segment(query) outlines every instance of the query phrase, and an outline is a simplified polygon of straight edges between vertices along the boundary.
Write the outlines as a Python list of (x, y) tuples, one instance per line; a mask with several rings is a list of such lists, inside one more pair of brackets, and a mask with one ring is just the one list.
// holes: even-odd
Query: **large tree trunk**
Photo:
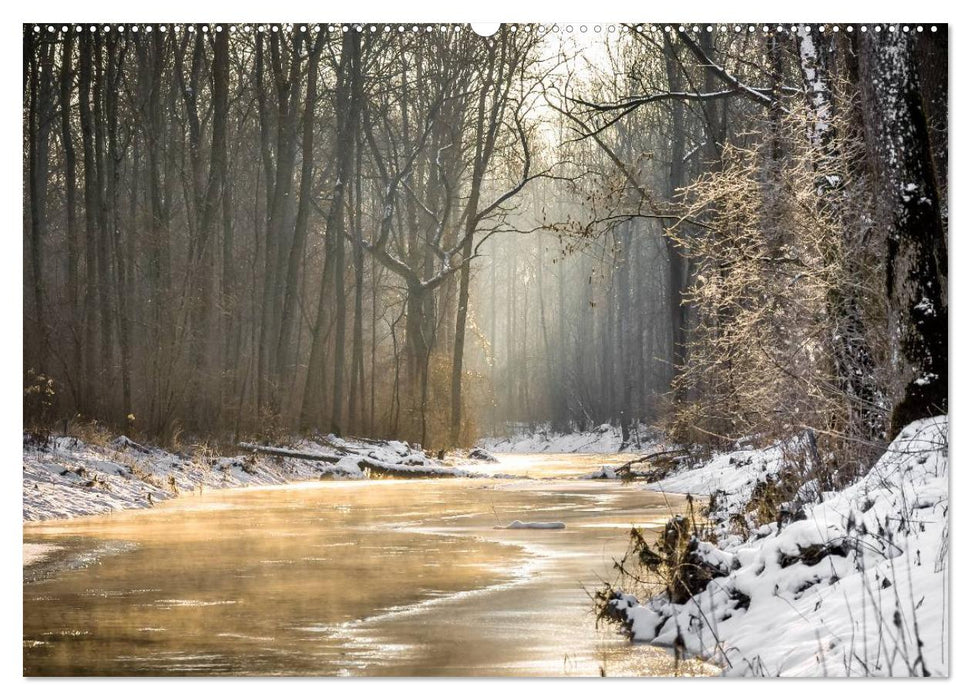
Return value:
[(364, 268), (363, 221), (362, 155), (363, 151), (359, 139), (356, 147), (355, 183), (353, 191), (353, 254), (354, 276), (354, 313), (352, 331), (351, 380), (348, 411), (349, 423), (355, 430), (363, 429), (364, 393), (365, 378), (364, 365), (363, 321)]
[[(228, 195), (228, 181), (229, 77), (229, 37), (227, 31), (215, 33), (212, 69), (212, 91), (213, 111), (211, 135), (209, 172), (205, 190), (203, 223), (204, 232), (204, 248), (201, 252), (201, 274), (204, 278), (201, 288), (206, 297), (201, 304), (201, 319), (205, 326), (196, 330), (203, 340), (200, 356), (208, 375), (220, 375), (217, 369), (220, 356), (219, 349), (223, 341), (219, 334), (223, 326), (214, 316), (217, 285), (216, 253), (225, 234), (224, 200)], [(208, 408), (210, 416), (200, 416), (204, 420), (211, 420), (219, 415), (220, 407), (216, 404), (221, 386), (221, 382), (209, 380), (205, 386), (207, 395), (200, 405)]]
[[(478, 224), (479, 204), (484, 176), (494, 150), (498, 122), (504, 105), (499, 93), (494, 95), (491, 110), (487, 110), (487, 100), (491, 90), (501, 89), (503, 74), (501, 65), (498, 78), (494, 79), (496, 68), (496, 48), (493, 44), (489, 49), (488, 60), (479, 94), (476, 114), (475, 151), (469, 198), (466, 208), (466, 221), (461, 250), (462, 261), (459, 284), (450, 389), (451, 399), (449, 442), (454, 445), (459, 443), (462, 423), (462, 384), (472, 256), (475, 236)], [(501, 48), (505, 56), (505, 43)]]
[[(149, 431), (157, 435), (163, 433), (167, 421), (165, 397), (172, 379), (170, 365), (174, 354), (171, 327), (170, 279), (171, 241), (170, 218), (172, 195), (172, 148), (167, 146), (169, 139), (164, 117), (167, 106), (163, 98), (165, 94), (163, 83), (168, 42), (162, 33), (154, 33), (150, 44), (146, 41), (136, 43), (139, 65), (139, 95), (142, 108), (141, 128), (145, 146), (150, 224), (148, 229), (147, 302), (149, 309), (148, 330), (146, 346), (155, 350), (149, 355), (148, 412), (146, 424)], [(166, 98), (170, 103), (174, 100), (175, 90), (170, 90)]]
[(217, 40), (213, 70), (214, 110), (214, 123), (221, 123), (219, 139), (218, 145), (214, 130), (213, 147), (219, 146), (218, 158), (214, 153), (213, 169), (220, 188), (221, 254), (221, 268), (219, 294), (218, 338), (221, 345), (218, 354), (220, 367), (223, 378), (220, 384), (220, 405), (226, 405), (231, 397), (238, 378), (239, 339), (235, 335), (234, 319), (237, 306), (234, 258), (234, 231), (232, 186), (230, 182), (230, 152), (228, 139), (230, 66), (229, 44), (228, 37), (223, 41)]
[[(111, 98), (106, 98), (106, 63), (111, 63), (120, 40), (116, 34), (110, 33), (106, 36), (103, 46), (97, 33), (95, 43), (93, 97), (95, 178), (96, 178), (97, 286), (99, 312), (100, 348), (102, 365), (99, 394), (105, 399), (110, 395), (111, 375), (114, 362), (114, 347), (112, 341), (112, 328), (113, 324), (110, 259), (111, 227), (108, 194), (108, 148), (106, 134), (106, 125), (110, 128), (107, 112), (107, 103)], [(110, 409), (110, 401), (105, 400), (105, 412)]]
[(890, 433), (894, 434), (911, 421), (947, 411), (948, 385), (947, 253), (943, 211), (936, 182), (931, 137), (921, 98), (915, 35), (899, 32), (868, 33), (861, 41), (861, 81), (865, 107), (865, 139), (877, 185), (879, 221), (887, 229), (886, 286), (891, 308), (891, 330), (898, 349), (896, 355), (905, 386), (893, 405)]
[(277, 392), (273, 382), (274, 367), (273, 358), (276, 337), (272, 334), (276, 281), (276, 260), (280, 244), (272, 215), (275, 205), (278, 175), (273, 149), (273, 117), (271, 110), (269, 89), (267, 85), (266, 51), (262, 34), (257, 34), (254, 59), (257, 104), (259, 117), (260, 149), (264, 181), (265, 213), (265, 245), (263, 251), (263, 272), (257, 359), (256, 398), (258, 414), (266, 411), (275, 412)]
[[(679, 375), (687, 360), (687, 340), (686, 336), (687, 312), (684, 300), (687, 285), (686, 263), (682, 249), (671, 237), (665, 237), (668, 260), (668, 298), (671, 339), (671, 349), (672, 381)], [(685, 153), (685, 128), (684, 105), (676, 100), (672, 105), (670, 165), (666, 194), (670, 202), (678, 198), (678, 190), (685, 185), (684, 157)], [(683, 82), (680, 65), (670, 38), (665, 34), (664, 56), (669, 90), (673, 92), (681, 91)], [(710, 133), (709, 142), (714, 139)]]
[(129, 312), (128, 271), (125, 250), (119, 193), (121, 178), (121, 170), (125, 155), (125, 148), (119, 145), (119, 98), (122, 67), (127, 46), (120, 41), (108, 52), (106, 70), (105, 114), (107, 123), (106, 152), (105, 234), (113, 245), (113, 256), (106, 264), (110, 275), (112, 258), (115, 267), (113, 280), (117, 324), (122, 396), (122, 407), (120, 424), (125, 425), (127, 416), (132, 415), (132, 386), (130, 340), (131, 333)]
[(46, 313), (44, 267), (43, 261), (44, 241), (47, 236), (47, 197), (48, 187), (52, 97), (53, 42), (44, 42), (38, 47), (34, 47), (35, 36), (28, 32), (25, 36), (25, 62), (29, 62), (28, 147), (29, 188), (30, 196), (30, 250), (33, 284), (33, 300), (35, 321), (39, 332), (35, 351), (37, 355), (30, 364), (39, 375), (47, 372), (48, 332)]
[(334, 384), (330, 405), (330, 430), (340, 435), (344, 400), (343, 391), (346, 324), (346, 297), (344, 285), (344, 251), (345, 219), (344, 204), (347, 187), (352, 175), (361, 104), (361, 41), (359, 32), (346, 32), (343, 37), (338, 75), (338, 88), (335, 97), (335, 112), (337, 116), (336, 147), (336, 179), (326, 223), (326, 259), (324, 272), (319, 289), (319, 297), (302, 412), (302, 423), (309, 425), (322, 419), (323, 396), (326, 373), (322, 361), (325, 351), (327, 321), (331, 308), (327, 301), (329, 285), (333, 284), (335, 320)]
[[(293, 237), (287, 225), (294, 201), (292, 194), (296, 160), (298, 100), (300, 88), (301, 52), (303, 33), (295, 32), (290, 53), (289, 70), (285, 70), (282, 42), (278, 32), (270, 36), (270, 60), (276, 99), (275, 117), (276, 133), (275, 145), (276, 161), (272, 179), (268, 178), (267, 241), (265, 264), (266, 280), (262, 313), (263, 350), (268, 378), (267, 397), (268, 409), (276, 415), (282, 409), (282, 396), (287, 380), (278, 353), (286, 283), (286, 268)], [(266, 103), (263, 108), (265, 120)], [(267, 145), (271, 142), (265, 137)]]
[(346, 324), (345, 255), (344, 235), (346, 229), (343, 208), (344, 193), (352, 176), (359, 124), (361, 103), (361, 40), (359, 32), (347, 32), (344, 37), (341, 60), (343, 64), (346, 56), (346, 69), (344, 103), (338, 105), (338, 119), (343, 118), (343, 124), (338, 126), (338, 184), (341, 194), (339, 199), (335, 196), (337, 211), (332, 210), (334, 228), (328, 220), (328, 256), (333, 258), (335, 305), (335, 339), (334, 376), (331, 411), (331, 432), (340, 436), (343, 426)]
[(66, 210), (67, 268), (66, 272), (68, 305), (72, 337), (70, 342), (69, 381), (72, 390), (74, 406), (80, 404), (80, 390), (78, 384), (82, 379), (81, 346), (79, 337), (78, 320), (80, 316), (80, 293), (78, 279), (78, 245), (76, 211), (77, 187), (77, 161), (73, 139), (71, 111), (71, 105), (73, 90), (73, 68), (74, 36), (73, 32), (68, 32), (64, 37), (60, 82), (61, 144), (64, 155), (65, 204)]
[(841, 238), (828, 247), (829, 266), (835, 273), (828, 286), (827, 309), (831, 333), (829, 338), (837, 385), (845, 398), (846, 410), (846, 431), (851, 438), (880, 443), (884, 439), (885, 422), (882, 409), (882, 393), (875, 382), (873, 357), (865, 327), (858, 282), (862, 273), (847, 210), (851, 205), (846, 195), (839, 135), (836, 128), (837, 108), (833, 85), (834, 38), (815, 31), (800, 30), (797, 41), (810, 119), (808, 135), (812, 149), (818, 210), (821, 219), (833, 225)]
[[(948, 229), (948, 24), (937, 26), (938, 32), (923, 32), (918, 34), (915, 40), (918, 79), (933, 165), (934, 183), (940, 208), (945, 237), (945, 252)], [(943, 290), (946, 299), (947, 290)]]
[(409, 412), (407, 429), (411, 434), (415, 430), (417, 421), (419, 440), (425, 441), (425, 402), (427, 395), (427, 380), (428, 359), (431, 347), (424, 323), (424, 313), (429, 292), (418, 283), (411, 283), (408, 288), (406, 303), (405, 372), (405, 395)]
[(285, 281), (280, 332), (277, 349), (278, 366), (277, 374), (282, 380), (289, 373), (293, 372), (293, 359), (296, 354), (294, 334), (297, 315), (297, 291), (299, 286), (301, 265), (305, 252), (309, 224), (314, 171), (314, 139), (315, 111), (317, 103), (317, 84), (319, 60), (325, 34), (321, 30), (308, 57), (307, 84), (302, 129), (300, 190), (293, 239), (289, 251)]
[[(451, 376), (451, 411), (449, 440), (452, 445), (457, 445), (460, 439), (462, 420), (462, 391), (461, 391), (465, 345), (466, 329), (468, 314), (470, 273), (470, 260), (473, 249), (473, 236), (469, 234), (463, 244), (461, 254), (464, 262), (460, 274), (459, 291), (453, 349), (453, 358)], [(477, 198), (478, 193), (474, 192), (473, 197)]]
[(85, 227), (84, 266), (85, 275), (83, 325), (84, 329), (83, 380), (81, 411), (89, 415), (96, 414), (99, 394), (98, 377), (101, 372), (97, 344), (98, 311), (97, 300), (97, 287), (98, 191), (94, 146), (94, 118), (91, 108), (93, 71), (93, 54), (101, 48), (96, 34), (82, 33), (79, 68), (79, 108), (83, 158)]

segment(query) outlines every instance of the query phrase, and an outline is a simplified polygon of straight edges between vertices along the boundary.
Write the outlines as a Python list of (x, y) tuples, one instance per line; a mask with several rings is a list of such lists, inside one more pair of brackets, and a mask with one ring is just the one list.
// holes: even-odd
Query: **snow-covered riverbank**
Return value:
[(868, 474), (842, 491), (822, 494), (815, 504), (805, 506), (805, 517), (782, 525), (766, 524), (746, 539), (733, 531), (732, 518), (745, 518), (744, 510), (757, 483), (782, 465), (780, 447), (718, 455), (701, 467), (680, 472), (652, 485), (651, 489), (708, 496), (718, 491), (714, 543), (700, 542), (696, 552), (718, 572), (703, 591), (679, 606), (662, 594), (642, 603), (624, 591), (615, 591), (609, 604), (635, 640), (678, 647), (717, 662), (731, 675), (839, 676), (852, 675), (948, 675), (948, 419), (944, 416), (914, 423), (903, 430)]
[(620, 427), (604, 424), (583, 432), (558, 433), (548, 426), (530, 430), (513, 431), (509, 436), (487, 437), (480, 440), (478, 446), (491, 452), (502, 453), (539, 453), (562, 454), (572, 453), (605, 454), (642, 451), (652, 444), (655, 436), (643, 424), (632, 430), (628, 443), (624, 442)]
[[(28, 521), (93, 515), (120, 509), (145, 508), (163, 500), (198, 490), (274, 484), (321, 479), (364, 479), (367, 467), (360, 466), (365, 458), (375, 469), (386, 468), (416, 476), (469, 476), (471, 472), (448, 467), (402, 442), (358, 442), (329, 436), (326, 444), (305, 440), (296, 442), (277, 454), (265, 454), (250, 450), (231, 457), (210, 455), (200, 448), (179, 454), (138, 444), (122, 436), (103, 446), (89, 444), (73, 437), (55, 437), (47, 445), (36, 445), (25, 438), (23, 454), (23, 518)], [(316, 460), (284, 456), (293, 453), (320, 457)]]

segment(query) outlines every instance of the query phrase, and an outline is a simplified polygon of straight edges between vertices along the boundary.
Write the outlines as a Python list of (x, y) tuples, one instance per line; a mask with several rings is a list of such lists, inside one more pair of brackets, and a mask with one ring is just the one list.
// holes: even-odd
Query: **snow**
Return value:
[(798, 439), (775, 444), (766, 449), (743, 449), (715, 455), (700, 468), (678, 472), (650, 485), (651, 490), (681, 494), (686, 493), (709, 498), (717, 492), (718, 498), (716, 509), (710, 516), (717, 520), (724, 520), (733, 513), (739, 513), (749, 501), (753, 490), (759, 482), (778, 473), (783, 464), (785, 450), (798, 447)]
[(644, 449), (646, 429), (642, 425), (636, 430), (631, 430), (635, 437), (630, 444), (624, 445), (620, 427), (603, 424), (591, 430), (571, 433), (559, 433), (546, 426), (535, 430), (518, 432), (510, 436), (484, 438), (477, 443), (477, 447), (495, 453), (554, 453), (559, 454), (576, 453), (605, 454), (623, 452), (635, 452)]
[(799, 39), (798, 47), (800, 56), (800, 66), (803, 72), (806, 85), (810, 93), (814, 121), (810, 130), (810, 136), (812, 144), (817, 147), (821, 145), (824, 137), (831, 127), (831, 118), (829, 101), (827, 97), (827, 87), (823, 79), (819, 64), (819, 59), (812, 33), (804, 27), (799, 29), (798, 35)]
[[(647, 487), (653, 490), (715, 498), (712, 541), (699, 542), (695, 553), (717, 573), (705, 589), (683, 605), (672, 604), (663, 593), (642, 602), (624, 590), (616, 590), (610, 603), (635, 641), (676, 647), (721, 665), (726, 675), (948, 675), (948, 418), (943, 416), (914, 423), (905, 428), (866, 475), (840, 492), (822, 493), (813, 481), (802, 486), (806, 518), (780, 526), (772, 522), (744, 537), (730, 528), (730, 521), (744, 515), (755, 486), (783, 468), (785, 455), (801, 448), (804, 435), (763, 448), (743, 448), (715, 455), (699, 467), (680, 470)], [(476, 476), (444, 465), (405, 443), (327, 439), (296, 441), (281, 450), (336, 458), (328, 462), (252, 453), (231, 457), (209, 455), (200, 450), (183, 454), (140, 445), (122, 436), (104, 447), (61, 436), (42, 448), (25, 439), (23, 454), (23, 516), (25, 520), (74, 517), (125, 508), (143, 508), (188, 491), (325, 478), (366, 479), (362, 458), (417, 475)], [(480, 448), (502, 452), (617, 452), (621, 441), (619, 429), (603, 426), (587, 433), (562, 435), (547, 431), (480, 442)], [(514, 521), (501, 529), (546, 530), (566, 528), (563, 522)], [(24, 548), (24, 562), (39, 560), (51, 552)], [(609, 465), (595, 474), (600, 478), (617, 477)]]
[[(642, 603), (624, 591), (615, 591), (612, 605), (636, 641), (683, 646), (686, 652), (720, 663), (726, 675), (835, 676), (948, 675), (948, 418), (943, 416), (913, 423), (904, 429), (865, 477), (838, 493), (823, 494), (821, 501), (807, 508), (807, 518), (783, 526), (767, 525), (747, 539), (722, 533), (716, 544), (703, 543), (702, 556), (723, 572), (684, 605), (673, 605), (663, 593)], [(701, 467), (666, 479), (655, 487), (703, 494), (724, 490), (728, 507), (713, 516), (721, 521), (742, 508), (757, 476), (779, 467), (779, 445), (762, 451), (752, 450), (717, 456)]]
[[(156, 503), (182, 494), (211, 489), (280, 484), (296, 481), (327, 479), (363, 479), (369, 477), (360, 462), (366, 457), (374, 465), (408, 475), (465, 477), (478, 476), (465, 470), (449, 468), (402, 442), (370, 442), (346, 440), (329, 435), (319, 443), (311, 440), (299, 440), (286, 447), (277, 448), (260, 446), (261, 450), (279, 454), (258, 454), (252, 451), (235, 456), (215, 456), (200, 448), (184, 453), (174, 453), (155, 447), (141, 445), (122, 435), (104, 446), (86, 443), (73, 437), (55, 437), (45, 446), (36, 445), (25, 436), (23, 451), (23, 519), (27, 521), (67, 518), (106, 513), (114, 510), (151, 507)], [(310, 455), (325, 456), (337, 461), (315, 461), (284, 456), (295, 452)]]
[(913, 309), (928, 316), (935, 316), (935, 311), (934, 304), (926, 296), (922, 296), (921, 301)]
[(620, 478), (615, 468), (608, 465), (602, 465), (597, 471), (581, 476), (580, 479), (605, 480), (615, 480)]
[(526, 529), (549, 530), (565, 529), (566, 525), (562, 522), (538, 522), (514, 520), (505, 526), (498, 526), (493, 529), (502, 529), (517, 530)]
[(47, 558), (60, 549), (58, 545), (35, 543), (23, 543), (23, 566), (26, 567), (40, 562)]

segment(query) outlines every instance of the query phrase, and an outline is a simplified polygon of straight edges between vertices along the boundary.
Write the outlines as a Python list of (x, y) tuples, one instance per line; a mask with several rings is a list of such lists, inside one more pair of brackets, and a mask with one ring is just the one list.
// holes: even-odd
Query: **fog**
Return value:
[[(487, 39), (459, 25), (193, 25), (25, 27), (24, 354), (25, 425), (51, 428), (89, 421), (165, 441), (183, 434), (231, 439), (325, 432), (405, 439), (435, 450), (522, 427), (580, 430), (608, 423), (624, 428), (665, 423), (724, 437), (781, 425), (832, 425), (846, 395), (870, 407), (847, 414), (873, 436), (888, 415), (886, 396), (902, 396), (907, 380), (888, 348), (890, 317), (914, 306), (902, 297), (886, 305), (875, 270), (889, 264), (885, 239), (860, 233), (885, 211), (881, 180), (834, 154), (879, 153), (860, 115), (822, 108), (857, 90), (848, 62), (817, 67), (792, 32), (753, 26), (678, 27), (619, 25), (566, 26), (506, 25)], [(938, 382), (947, 373), (910, 344), (917, 374)], [(821, 55), (854, 56), (856, 38), (832, 34)], [(835, 204), (832, 182), (863, 204), (856, 210)], [(927, 153), (941, 161), (940, 129), (932, 129)]]

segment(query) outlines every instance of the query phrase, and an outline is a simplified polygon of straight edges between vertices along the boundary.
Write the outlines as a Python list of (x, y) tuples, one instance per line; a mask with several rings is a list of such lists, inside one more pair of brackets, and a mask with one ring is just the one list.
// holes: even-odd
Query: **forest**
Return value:
[(164, 444), (184, 434), (242, 439), (318, 432), (405, 440), (437, 451), (521, 426), (582, 430), (609, 422), (635, 442), (649, 425), (687, 443), (725, 444), (745, 435), (768, 439), (810, 429), (856, 474), (911, 420), (947, 412), (947, 27), (772, 25), (504, 25), (489, 38), (460, 25), (54, 25), (23, 26), (24, 428), (55, 430), (89, 420)]

